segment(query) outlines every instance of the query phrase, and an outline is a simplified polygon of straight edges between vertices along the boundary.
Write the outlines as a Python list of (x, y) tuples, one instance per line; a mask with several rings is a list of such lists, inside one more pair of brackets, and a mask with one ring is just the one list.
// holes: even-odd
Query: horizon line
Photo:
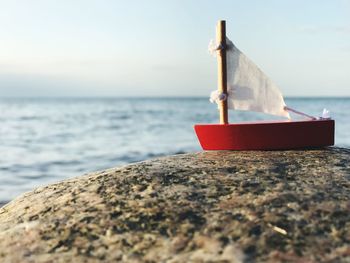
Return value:
[[(202, 99), (209, 98), (209, 96), (182, 96), (180, 95), (174, 96), (121, 96), (80, 96), (68, 95), (70, 96), (0, 96), (0, 99)], [(291, 96), (285, 96), (284, 99), (350, 99), (350, 95), (344, 96), (328, 96), (324, 95), (318, 96), (302, 96), (295, 95)]]

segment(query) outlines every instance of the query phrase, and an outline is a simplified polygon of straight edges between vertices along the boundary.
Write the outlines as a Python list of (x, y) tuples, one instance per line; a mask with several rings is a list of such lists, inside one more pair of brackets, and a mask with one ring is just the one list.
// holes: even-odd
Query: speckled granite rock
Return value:
[(330, 148), (325, 150), (250, 152), (206, 152), (173, 156), (139, 163), (86, 175), (37, 189), (23, 195), (0, 209), (0, 262), (114, 262), (118, 261), (133, 262), (295, 262), (350, 262), (350, 149)]

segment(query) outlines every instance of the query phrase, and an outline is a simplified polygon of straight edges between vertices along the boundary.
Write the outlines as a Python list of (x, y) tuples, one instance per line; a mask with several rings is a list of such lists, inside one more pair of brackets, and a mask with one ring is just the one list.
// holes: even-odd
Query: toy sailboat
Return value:
[[(226, 25), (225, 21), (219, 21), (217, 27), (216, 41), (218, 45), (214, 49), (217, 54), (218, 64), (218, 90), (211, 94), (211, 100), (218, 103), (220, 115), (220, 124), (198, 124), (194, 126), (198, 138), (201, 145), (204, 150), (268, 150), (309, 148), (329, 146), (334, 144), (334, 132), (335, 122), (327, 116), (323, 116), (323, 118), (316, 118), (289, 108), (285, 103), (282, 94), (276, 85), (226, 37)], [(246, 110), (260, 112), (284, 117), (286, 120), (274, 121), (250, 122), (236, 123), (228, 124), (228, 109), (239, 110)], [(291, 120), (288, 112), (293, 112), (304, 116), (307, 119), (299, 120)]]

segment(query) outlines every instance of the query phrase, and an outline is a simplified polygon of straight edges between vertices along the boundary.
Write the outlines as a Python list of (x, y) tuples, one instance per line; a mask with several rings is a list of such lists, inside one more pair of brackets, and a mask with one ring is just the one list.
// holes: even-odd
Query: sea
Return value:
[[(37, 187), (87, 173), (100, 170), (162, 156), (200, 151), (201, 150), (192, 126), (197, 123), (216, 123), (218, 119), (217, 105), (209, 103), (208, 98), (1, 98), (0, 106), (0, 206), (24, 192), (29, 191)], [(336, 119), (336, 146), (343, 147), (350, 147), (350, 98), (287, 98), (286, 103), (290, 107), (314, 116), (321, 116), (324, 108), (330, 109), (332, 118)], [(231, 122), (252, 120), (275, 119), (277, 117), (249, 112), (234, 111), (229, 114)]]

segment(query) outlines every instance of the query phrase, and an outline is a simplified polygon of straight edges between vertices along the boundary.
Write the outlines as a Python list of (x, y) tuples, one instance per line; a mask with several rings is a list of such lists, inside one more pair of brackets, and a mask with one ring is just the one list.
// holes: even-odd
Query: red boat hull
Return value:
[(335, 124), (334, 120), (313, 120), (309, 121), (287, 121), (265, 122), (226, 124), (199, 124), (194, 126), (198, 138), (201, 145), (204, 150), (265, 150), (294, 149), (320, 147), (334, 145), (334, 130)]

